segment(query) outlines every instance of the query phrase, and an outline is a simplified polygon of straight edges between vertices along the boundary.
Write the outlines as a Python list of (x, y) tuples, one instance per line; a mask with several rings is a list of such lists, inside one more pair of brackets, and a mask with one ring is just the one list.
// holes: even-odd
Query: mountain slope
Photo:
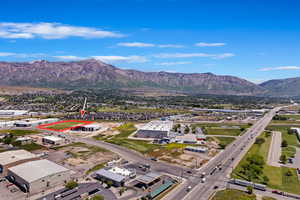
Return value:
[(41, 61), (17, 63), (0, 62), (0, 85), (20, 85), (44, 87), (50, 87), (67, 89), (82, 88), (142, 88), (158, 88), (168, 90), (172, 90), (196, 93), (211, 94), (238, 95), (259, 95), (265, 93), (265, 89), (250, 82), (233, 76), (219, 76), (209, 73), (194, 73), (190, 74), (180, 73), (154, 72), (144, 72), (133, 70), (123, 70), (93, 59), (74, 62), (55, 62)]
[(268, 92), (267, 94), (273, 96), (300, 96), (300, 77), (296, 78), (280, 79), (274, 80), (270, 80), (262, 83), (259, 85), (269, 91)]

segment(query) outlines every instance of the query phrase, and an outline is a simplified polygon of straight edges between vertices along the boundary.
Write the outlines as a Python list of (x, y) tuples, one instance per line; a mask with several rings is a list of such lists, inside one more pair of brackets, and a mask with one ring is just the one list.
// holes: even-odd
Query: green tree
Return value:
[(78, 185), (78, 183), (74, 181), (70, 181), (66, 183), (65, 186), (67, 188), (71, 190), (72, 189), (76, 188)]
[(292, 135), (293, 134), (296, 132), (292, 129), (288, 129), (288, 134)]
[(126, 190), (125, 186), (124, 188), (123, 186), (119, 191), (119, 195), (122, 196), (122, 195)]
[(288, 144), (286, 140), (283, 140), (281, 144), (281, 147), (287, 147), (288, 145)]
[(285, 156), (284, 154), (280, 156), (280, 160), (284, 165), (287, 161), (287, 159), (286, 154)]
[(267, 176), (263, 176), (263, 183), (267, 185), (269, 181), (269, 178)]
[(106, 183), (108, 188), (110, 188), (113, 184), (114, 183), (110, 180), (109, 179)]
[(293, 175), (291, 171), (289, 170), (284, 174), (287, 176), (292, 176)]
[(252, 194), (253, 192), (253, 186), (247, 186), (247, 190), (248, 194)]
[(256, 144), (260, 145), (264, 143), (265, 141), (265, 139), (263, 138), (256, 138), (255, 143)]
[(184, 132), (186, 134), (190, 132), (190, 129), (188, 125), (186, 125)]

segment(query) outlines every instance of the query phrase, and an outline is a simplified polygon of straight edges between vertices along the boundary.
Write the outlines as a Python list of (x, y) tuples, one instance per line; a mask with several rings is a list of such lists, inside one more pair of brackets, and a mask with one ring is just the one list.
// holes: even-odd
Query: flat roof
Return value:
[(5, 165), (16, 162), (23, 160), (35, 158), (39, 157), (38, 156), (28, 151), (24, 150), (11, 150), (13, 151), (8, 151), (0, 153), (0, 163), (2, 166)]
[(133, 173), (129, 170), (124, 168), (116, 167), (114, 167), (108, 170), (108, 171), (119, 174), (124, 176), (128, 176)]
[(169, 131), (171, 130), (173, 126), (173, 122), (171, 121), (162, 121), (156, 120), (158, 121), (152, 121), (146, 124), (142, 127), (141, 126), (140, 130), (146, 130), (163, 131)]
[(70, 171), (70, 170), (55, 163), (45, 159), (43, 160), (39, 160), (27, 162), (7, 169), (23, 179), (29, 183), (40, 179), (45, 177), (59, 173)]
[(160, 173), (155, 172), (151, 172), (149, 173), (148, 173), (137, 178), (137, 181), (141, 182), (145, 184), (148, 184), (159, 178), (161, 175)]
[(125, 176), (120, 175), (116, 173), (114, 173), (108, 170), (104, 169), (101, 169), (97, 171), (96, 174), (112, 180), (117, 182), (121, 182), (124, 181), (125, 177)]
[(102, 126), (99, 124), (85, 124), (87, 125), (82, 125), (79, 127), (92, 128), (99, 128)]
[(46, 136), (42, 138), (45, 139), (53, 141), (59, 141), (64, 140), (62, 138), (54, 136)]

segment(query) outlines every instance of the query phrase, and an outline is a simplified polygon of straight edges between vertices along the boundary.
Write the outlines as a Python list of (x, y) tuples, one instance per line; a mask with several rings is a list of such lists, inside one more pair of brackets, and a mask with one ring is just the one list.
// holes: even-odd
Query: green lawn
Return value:
[(83, 124), (80, 122), (64, 122), (66, 123), (61, 123), (48, 126), (46, 128), (58, 130), (62, 130), (63, 129), (72, 127), (78, 125)]
[(300, 115), (280, 115), (286, 117), (287, 117), (292, 120), (300, 120)]
[(236, 136), (240, 135), (242, 131), (240, 129), (226, 128), (219, 128), (213, 127), (211, 128), (206, 128), (208, 136), (209, 135), (223, 135)]
[[(120, 133), (120, 134), (113, 136), (107, 139), (103, 139), (106, 142), (112, 143), (118, 145), (123, 146), (127, 148), (132, 149), (139, 152), (143, 153), (149, 153), (153, 151), (153, 150), (161, 147), (160, 145), (156, 144), (151, 144), (150, 142), (139, 140), (128, 139), (128, 136), (133, 133), (136, 129), (133, 123), (126, 123), (115, 129), (121, 132)], [(99, 139), (101, 140), (102, 138), (93, 138), (95, 139)]]
[[(300, 184), (298, 178), (297, 173), (295, 169), (290, 169), (286, 167), (275, 167), (265, 164), (264, 166), (263, 173), (264, 174), (256, 180), (252, 180), (255, 182), (262, 183), (263, 179), (262, 178), (263, 175), (267, 176), (269, 178), (268, 187), (269, 187), (280, 190), (297, 194), (300, 194)], [(247, 158), (248, 157), (255, 154), (261, 155), (264, 159), (265, 162), (267, 162), (267, 158), (270, 145), (271, 141), (271, 136), (267, 137), (264, 137), (265, 136), (264, 132), (261, 137), (265, 138), (265, 143), (261, 144), (262, 145), (255, 144), (253, 145), (238, 165), (233, 171), (231, 175), (233, 178), (246, 179), (240, 172), (241, 168), (241, 165), (245, 163)], [(289, 169), (292, 173), (292, 176), (286, 176), (286, 173)]]
[(285, 155), (287, 156), (285, 157), (291, 158), (289, 157), (294, 157), (296, 153), (296, 148), (292, 146), (287, 146), (289, 147), (283, 147), (282, 150), (282, 154)]
[(272, 197), (263, 197), (262, 200), (278, 200)]
[(106, 163), (100, 163), (102, 164), (98, 164), (89, 169), (86, 173), (86, 174), (90, 174), (90, 173), (98, 170), (103, 168), (104, 167)]
[(227, 126), (229, 128), (233, 126), (237, 126), (241, 128), (249, 128), (250, 126), (249, 124), (245, 124), (231, 123), (196, 123), (198, 124), (193, 124), (193, 126), (200, 127), (217, 127), (222, 128), (222, 126)]
[(243, 191), (232, 189), (225, 189), (227, 190), (218, 191), (212, 199), (213, 200), (256, 200), (256, 196), (253, 194), (250, 195)]
[(16, 129), (14, 130), (0, 130), (0, 134), (3, 133), (10, 133), (15, 137), (23, 136), (28, 135), (36, 134), (40, 132), (39, 131), (33, 130), (28, 130)]

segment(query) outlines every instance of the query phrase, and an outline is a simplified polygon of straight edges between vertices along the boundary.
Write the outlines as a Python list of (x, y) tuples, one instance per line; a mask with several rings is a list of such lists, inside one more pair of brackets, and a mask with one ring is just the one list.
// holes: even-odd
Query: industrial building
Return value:
[(64, 143), (64, 139), (59, 137), (53, 136), (46, 136), (42, 138), (42, 142), (45, 144), (58, 145), (60, 145)]
[(8, 151), (0, 153), (0, 175), (6, 176), (8, 168), (21, 164), (26, 162), (36, 160), (40, 158), (36, 155), (25, 150), (11, 150), (13, 151)]
[(140, 186), (143, 186), (147, 188), (148, 187), (154, 183), (160, 180), (161, 174), (156, 172), (150, 172), (146, 174), (141, 176), (136, 179), (139, 183)]
[(88, 124), (84, 125), (78, 126), (74, 129), (72, 130), (82, 131), (91, 132), (100, 130), (101, 128), (100, 124)]
[(176, 136), (175, 138), (175, 142), (179, 143), (192, 144), (196, 144), (197, 142), (197, 138), (195, 134), (183, 134), (185, 135)]
[(21, 145), (31, 144), (33, 141), (34, 140), (30, 137), (26, 136), (24, 137), (19, 137), (14, 141), (19, 142), (21, 143)]
[(117, 187), (123, 186), (125, 182), (126, 178), (125, 176), (112, 172), (106, 169), (102, 169), (98, 170), (95, 174), (97, 179), (104, 181), (112, 181), (113, 185)]
[(15, 117), (16, 116), (26, 115), (28, 112), (27, 110), (0, 110), (0, 117), (3, 118)]
[(0, 121), (0, 128), (10, 128), (15, 126), (16, 121)]
[(57, 118), (40, 119), (35, 119), (31, 118), (30, 119), (26, 119), (22, 120), (16, 122), (15, 125), (17, 127), (31, 127), (40, 126), (38, 125), (53, 123), (59, 121), (59, 119)]
[(10, 168), (9, 167), (7, 176), (10, 180), (26, 192), (33, 194), (41, 192), (56, 186), (65, 184), (66, 182), (70, 180), (70, 170), (55, 163), (47, 160), (38, 160), (34, 161), (27, 162)]
[(173, 122), (171, 121), (161, 121), (157, 120), (159, 121), (152, 121), (146, 124), (137, 131), (135, 136), (137, 137), (144, 138), (156, 138), (160, 139), (164, 138), (169, 137), (170, 132), (173, 126)]
[(109, 170), (109, 171), (115, 173), (126, 177), (133, 178), (136, 176), (136, 171), (123, 168), (118, 167), (114, 167), (110, 169)]

